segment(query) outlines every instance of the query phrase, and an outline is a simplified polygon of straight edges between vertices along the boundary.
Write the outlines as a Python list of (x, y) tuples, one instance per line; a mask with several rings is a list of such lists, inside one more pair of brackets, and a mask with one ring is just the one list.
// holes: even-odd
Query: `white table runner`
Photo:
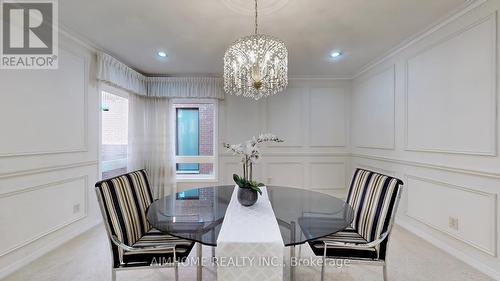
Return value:
[(253, 206), (247, 207), (242, 206), (238, 201), (237, 196), (238, 187), (236, 186), (226, 212), (217, 241), (216, 253), (218, 266), (217, 269), (217, 280), (222, 281), (283, 281), (283, 257), (284, 245), (277, 222), (268, 197), (267, 190), (264, 186), (261, 189), (263, 193)]

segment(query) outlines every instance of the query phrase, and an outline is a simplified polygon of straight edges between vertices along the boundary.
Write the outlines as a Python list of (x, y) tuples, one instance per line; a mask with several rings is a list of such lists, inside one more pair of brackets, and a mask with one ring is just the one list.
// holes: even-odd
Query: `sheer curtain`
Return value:
[(173, 139), (174, 135), (172, 130), (173, 124), (170, 112), (170, 100), (166, 98), (147, 97), (131, 94), (129, 98), (129, 129), (128, 152), (128, 170), (146, 169), (148, 174), (152, 191), (155, 198), (159, 198), (174, 191), (175, 181), (174, 144)]

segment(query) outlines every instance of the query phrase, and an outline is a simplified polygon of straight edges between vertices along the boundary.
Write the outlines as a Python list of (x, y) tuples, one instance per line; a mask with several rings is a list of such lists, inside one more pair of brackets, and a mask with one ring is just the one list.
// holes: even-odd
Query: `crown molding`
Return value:
[(57, 25), (57, 29), (61, 35), (68, 38), (89, 50), (93, 52), (103, 51), (104, 49), (99, 46), (85, 37), (79, 34), (73, 30), (64, 25), (59, 22)]
[(291, 75), (290, 77), (289, 75), (289, 80), (352, 80), (352, 76), (350, 75)]
[(352, 81), (353, 80), (370, 70), (393, 57), (405, 49), (414, 44), (422, 40), (465, 14), (489, 1), (487, 0), (466, 0), (460, 7), (456, 9), (451, 12), (446, 16), (437, 21), (433, 24), (427, 28), (420, 32), (412, 36), (395, 47), (391, 49), (382, 55), (380, 59), (376, 59), (362, 67), (358, 72), (351, 76)]

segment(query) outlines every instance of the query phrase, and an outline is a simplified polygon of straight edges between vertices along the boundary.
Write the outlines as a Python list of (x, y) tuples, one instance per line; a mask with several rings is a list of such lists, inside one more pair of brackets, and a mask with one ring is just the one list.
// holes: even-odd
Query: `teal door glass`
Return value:
[[(178, 156), (199, 156), (199, 112), (198, 108), (177, 108), (176, 112), (177, 118), (177, 140), (176, 151)], [(199, 173), (199, 163), (177, 163), (177, 171), (187, 173)]]

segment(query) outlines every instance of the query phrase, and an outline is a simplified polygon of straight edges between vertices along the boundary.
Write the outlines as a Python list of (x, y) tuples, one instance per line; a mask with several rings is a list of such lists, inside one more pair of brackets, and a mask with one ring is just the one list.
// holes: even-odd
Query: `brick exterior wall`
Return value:
[(107, 161), (119, 159), (127, 158), (127, 144), (102, 144), (101, 151), (101, 161)]
[(123, 145), (128, 143), (128, 100), (119, 96), (103, 92), (102, 99), (102, 106), (108, 110), (102, 112), (102, 140), (103, 144), (119, 144)]

